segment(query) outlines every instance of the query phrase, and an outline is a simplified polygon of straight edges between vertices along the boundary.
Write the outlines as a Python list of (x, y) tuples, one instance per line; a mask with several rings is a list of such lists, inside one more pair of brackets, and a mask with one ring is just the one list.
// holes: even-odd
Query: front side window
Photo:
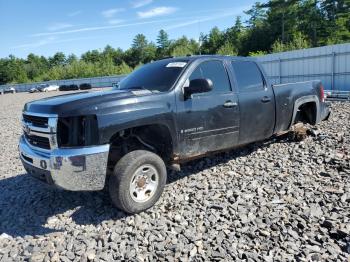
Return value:
[(240, 92), (246, 92), (262, 90), (264, 88), (264, 84), (261, 72), (255, 62), (247, 61), (232, 61), (232, 64)]
[(217, 60), (218, 61), (207, 61), (200, 64), (192, 73), (190, 77), (189, 76), (189, 80), (204, 78), (209, 79), (213, 82), (213, 89), (211, 92), (219, 93), (223, 92), (227, 92), (231, 91), (230, 83), (228, 77), (227, 73), (222, 62)]
[(165, 92), (171, 89), (174, 84), (186, 67), (189, 61), (184, 59), (180, 61), (178, 60), (174, 61), (165, 60), (161, 60), (150, 63), (143, 66), (133, 72), (119, 83), (119, 89), (130, 89), (145, 89), (156, 92)]

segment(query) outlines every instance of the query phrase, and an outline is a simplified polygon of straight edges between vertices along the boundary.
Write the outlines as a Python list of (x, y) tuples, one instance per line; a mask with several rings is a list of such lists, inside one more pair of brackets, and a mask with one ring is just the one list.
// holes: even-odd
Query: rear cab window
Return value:
[(242, 92), (250, 92), (259, 91), (263, 90), (265, 86), (263, 77), (261, 72), (256, 63), (252, 61), (232, 61), (231, 63), (233, 68), (237, 83), (239, 91)]

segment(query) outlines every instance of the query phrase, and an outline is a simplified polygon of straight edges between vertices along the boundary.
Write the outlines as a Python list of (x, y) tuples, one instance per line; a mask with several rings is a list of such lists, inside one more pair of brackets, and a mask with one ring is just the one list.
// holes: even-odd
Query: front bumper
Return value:
[(85, 191), (100, 190), (104, 188), (107, 169), (107, 164), (109, 149), (109, 145), (104, 145), (88, 147), (72, 148), (69, 149), (63, 148), (54, 149), (48, 153), (39, 151), (33, 148), (26, 140), (23, 135), (21, 136), (19, 146), (20, 158), (27, 172), (34, 177), (63, 189), (74, 191)]

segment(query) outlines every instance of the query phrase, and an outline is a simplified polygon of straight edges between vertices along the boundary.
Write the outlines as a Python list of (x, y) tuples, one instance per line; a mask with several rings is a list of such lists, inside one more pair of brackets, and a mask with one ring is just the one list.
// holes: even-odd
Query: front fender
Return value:
[(109, 143), (112, 137), (121, 130), (148, 125), (160, 125), (164, 126), (169, 130), (174, 146), (178, 144), (177, 134), (176, 130), (177, 130), (175, 119), (174, 97), (169, 94), (167, 95), (159, 95), (158, 99), (154, 99), (154, 95), (148, 99), (144, 98), (140, 99), (135, 103), (121, 106), (122, 107), (117, 106), (108, 110), (108, 113), (104, 114), (98, 114), (97, 117), (99, 128), (99, 138), (100, 144), (104, 144)]

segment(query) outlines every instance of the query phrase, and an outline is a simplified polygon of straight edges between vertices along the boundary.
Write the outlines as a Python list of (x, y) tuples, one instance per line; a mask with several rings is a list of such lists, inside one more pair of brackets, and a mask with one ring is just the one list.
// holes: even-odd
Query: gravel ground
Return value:
[(113, 207), (106, 192), (66, 192), (50, 188), (26, 175), (18, 157), (17, 144), (21, 131), (20, 120), (21, 110), (25, 102), (55, 93), (0, 95), (0, 261), (102, 261), (125, 260), (143, 261), (164, 260), (170, 261), (207, 260), (283, 261), (290, 260), (306, 261), (315, 260), (350, 261), (350, 103), (332, 103), (333, 114), (329, 120), (308, 131), (306, 139), (300, 142), (293, 141), (289, 135), (250, 145), (241, 149), (195, 161), (184, 166), (181, 172), (172, 172), (162, 198), (151, 210), (134, 216), (129, 216)]

